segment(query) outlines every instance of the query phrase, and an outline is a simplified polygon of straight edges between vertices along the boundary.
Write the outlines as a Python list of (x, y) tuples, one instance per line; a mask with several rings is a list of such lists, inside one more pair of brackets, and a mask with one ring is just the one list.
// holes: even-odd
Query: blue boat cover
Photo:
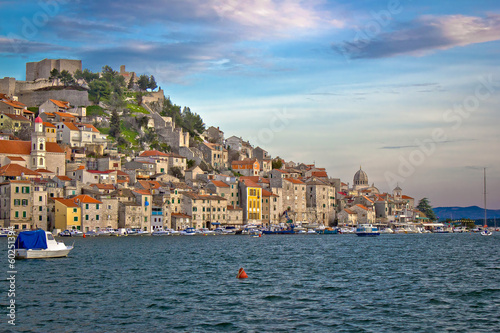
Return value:
[(15, 246), (16, 249), (47, 249), (47, 244), (45, 231), (41, 229), (33, 231), (26, 231), (20, 232), (16, 239)]

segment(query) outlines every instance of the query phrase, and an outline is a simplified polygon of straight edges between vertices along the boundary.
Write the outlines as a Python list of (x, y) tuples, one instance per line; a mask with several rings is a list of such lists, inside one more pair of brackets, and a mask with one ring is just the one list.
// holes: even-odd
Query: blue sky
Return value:
[(397, 182), (405, 193), (417, 199), (428, 197), (434, 206), (453, 206), (482, 205), (482, 167), (488, 168), (488, 207), (500, 209), (500, 139), (499, 120), (500, 73), (498, 62), (500, 51), (500, 4), (495, 1), (421, 1), (401, 0), (379, 1), (220, 0), (148, 1), (85, 1), (49, 0), (16, 2), (0, 0), (3, 17), (0, 23), (0, 77), (25, 78), (25, 63), (46, 58), (64, 58), (81, 59), (84, 67), (96, 71), (106, 64), (118, 69), (123, 63), (130, 71), (154, 75), (160, 85), (175, 103), (188, 106), (203, 117), (208, 125), (219, 126), (226, 136), (238, 135), (266, 149), (274, 156), (327, 168), (329, 175), (350, 183), (360, 165), (380, 191), (391, 191)]

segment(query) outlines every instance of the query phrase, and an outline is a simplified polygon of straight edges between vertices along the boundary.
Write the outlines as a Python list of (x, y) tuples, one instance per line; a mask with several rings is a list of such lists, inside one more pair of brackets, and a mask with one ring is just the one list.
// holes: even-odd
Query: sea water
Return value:
[[(488, 237), (472, 234), (440, 234), (384, 235), (366, 239), (353, 235), (265, 235), (260, 238), (240, 235), (232, 236), (196, 236), (63, 238), (66, 244), (76, 243), (67, 258), (16, 261), (16, 327), (8, 324), (6, 295), (10, 285), (6, 282), (1, 284), (3, 314), (0, 324), (0, 332), (286, 332), (294, 331), (311, 332), (500, 332), (500, 232)], [(7, 276), (7, 241), (0, 240), (3, 272)], [(235, 278), (241, 266), (250, 277), (240, 280)]]

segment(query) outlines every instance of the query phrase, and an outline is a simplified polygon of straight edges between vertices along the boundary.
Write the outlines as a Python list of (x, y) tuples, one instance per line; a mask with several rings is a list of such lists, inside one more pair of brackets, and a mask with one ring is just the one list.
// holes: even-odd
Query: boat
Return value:
[(69, 230), (63, 230), (65, 231), (61, 231), (58, 235), (58, 236), (63, 237), (71, 237), (71, 231)]
[(0, 237), (4, 237), (13, 236), (15, 235), (13, 231), (12, 231), (8, 228), (1, 228), (0, 231)]
[(196, 231), (195, 228), (187, 228), (179, 233), (181, 234), (179, 235), (186, 236), (192, 236), (196, 235)]
[(16, 239), (15, 246), (15, 258), (18, 259), (52, 258), (62, 257), (66, 257), (73, 248), (73, 246), (67, 246), (62, 242), (57, 242), (51, 233), (40, 229), (32, 231), (26, 231), (20, 232)]
[(359, 236), (379, 236), (380, 234), (378, 228), (370, 224), (361, 224), (361, 225), (357, 227), (355, 233)]
[(490, 230), (486, 229), (485, 229), (479, 233), (483, 236), (491, 236), (493, 234)]
[(316, 229), (315, 232), (319, 234), (338, 234), (338, 229), (336, 228), (325, 228), (323, 229)]
[(157, 229), (155, 230), (150, 234), (153, 236), (165, 236), (170, 235), (170, 232), (166, 230), (159, 228), (161, 229)]

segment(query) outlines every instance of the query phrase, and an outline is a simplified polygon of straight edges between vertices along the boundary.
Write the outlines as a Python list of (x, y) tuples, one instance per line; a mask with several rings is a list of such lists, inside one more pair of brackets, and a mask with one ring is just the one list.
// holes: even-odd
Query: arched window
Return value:
[(41, 165), (45, 164), (43, 162), (43, 158), (40, 158), (39, 160), (39, 164)]
[(36, 148), (36, 144), (33, 144), (33, 150), (37, 149)]
[(43, 147), (43, 143), (40, 143), (40, 148), (38, 149), (43, 150), (44, 148)]
[(33, 165), (37, 164), (36, 163), (36, 159), (34, 157), (33, 159)]

